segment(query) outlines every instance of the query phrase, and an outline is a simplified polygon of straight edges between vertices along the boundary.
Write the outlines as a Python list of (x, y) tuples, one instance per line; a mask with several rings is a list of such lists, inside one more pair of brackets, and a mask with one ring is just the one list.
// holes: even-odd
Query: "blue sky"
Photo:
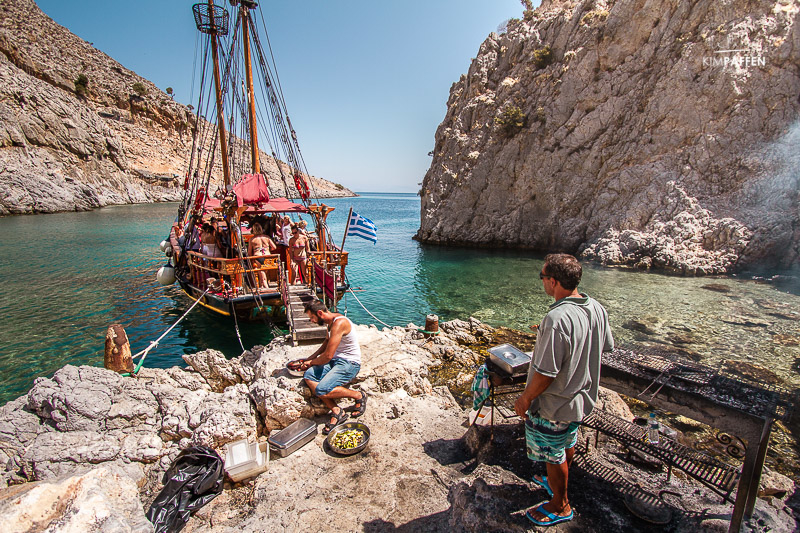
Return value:
[[(297, 2), (285, 0), (261, 2), (288, 109), (310, 172), (358, 191), (416, 192), (430, 164), (435, 130), (444, 117), (450, 85), (466, 72), (482, 41), (509, 17), (521, 17), (523, 8), (519, 0), (410, 0), (403, 2), (354, 0)], [(40, 8), (55, 21), (163, 89), (173, 87), (177, 101), (196, 104), (190, 100), (196, 33), (191, 13), (192, 0), (139, 0), (133, 3), (110, 0), (36, 0)], [(216, 3), (230, 7), (227, 1)]]

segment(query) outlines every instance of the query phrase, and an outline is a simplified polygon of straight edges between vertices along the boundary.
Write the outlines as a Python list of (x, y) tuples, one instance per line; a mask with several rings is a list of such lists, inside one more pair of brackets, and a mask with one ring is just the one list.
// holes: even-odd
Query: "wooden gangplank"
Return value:
[(299, 285), (290, 285), (288, 292), (288, 300), (286, 307), (293, 344), (296, 345), (302, 341), (321, 340), (327, 338), (327, 327), (317, 325), (310, 321), (304, 312), (304, 305), (309, 302), (315, 299), (311, 289), (305, 286)]

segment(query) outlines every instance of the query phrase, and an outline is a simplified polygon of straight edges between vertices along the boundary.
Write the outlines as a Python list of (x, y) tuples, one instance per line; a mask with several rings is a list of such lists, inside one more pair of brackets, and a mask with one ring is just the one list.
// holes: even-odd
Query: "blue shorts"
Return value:
[(315, 394), (318, 396), (323, 396), (327, 394), (337, 387), (345, 385), (355, 378), (360, 369), (360, 364), (351, 362), (341, 358), (334, 358), (330, 362), (323, 365), (311, 366), (304, 374), (304, 379), (318, 383)]
[(528, 457), (534, 461), (555, 464), (562, 464), (566, 459), (565, 449), (572, 448), (576, 445), (579, 422), (564, 422), (552, 421), (529, 413), (528, 417), (525, 422), (526, 444)]

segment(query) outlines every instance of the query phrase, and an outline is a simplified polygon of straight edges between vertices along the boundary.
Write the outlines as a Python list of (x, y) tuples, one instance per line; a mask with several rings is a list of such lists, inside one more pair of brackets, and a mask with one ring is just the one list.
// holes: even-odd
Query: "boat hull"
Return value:
[[(275, 323), (286, 323), (287, 319), (285, 305), (281, 293), (277, 291), (264, 292), (257, 295), (245, 295), (232, 298), (213, 293), (206, 293), (186, 280), (180, 278), (178, 282), (183, 292), (193, 301), (199, 300), (198, 304), (209, 311), (218, 316), (231, 317), (235, 314), (238, 320), (261, 322), (265, 319)], [(343, 295), (349, 286), (345, 285), (338, 287), (339, 295)], [(321, 296), (321, 289), (317, 289), (318, 295)]]
[(279, 292), (268, 292), (257, 295), (247, 295), (231, 298), (218, 294), (206, 293), (185, 280), (179, 280), (179, 284), (183, 292), (191, 299), (195, 301), (199, 300), (197, 304), (219, 316), (231, 317), (235, 314), (237, 319), (248, 321), (261, 321), (266, 318), (274, 322), (286, 322), (284, 302)]

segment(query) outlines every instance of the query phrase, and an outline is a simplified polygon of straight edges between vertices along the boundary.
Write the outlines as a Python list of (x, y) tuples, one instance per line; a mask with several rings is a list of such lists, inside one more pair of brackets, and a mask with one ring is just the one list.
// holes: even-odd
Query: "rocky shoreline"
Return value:
[[(492, 442), (481, 425), (467, 430), (466, 411), (446, 387), (431, 381), (443, 366), (468, 368), (482, 357), (468, 346), (502, 339), (503, 332), (473, 320), (442, 323), (440, 336), (426, 340), (414, 325), (380, 331), (373, 326), (357, 326), (365, 361), (355, 385), (371, 395), (364, 421), (373, 432), (368, 449), (354, 456), (340, 457), (326, 449), (322, 435), (287, 458), (272, 457), (267, 472), (241, 483), (226, 482), (223, 493), (189, 519), (186, 531), (462, 531), (526, 531), (529, 526), (521, 511), (546, 496), (529, 482), (534, 467), (525, 456), (519, 423), (498, 424)], [(324, 421), (325, 409), (299, 380), (287, 376), (285, 362), (311, 352), (315, 346), (292, 347), (280, 337), (266, 347), (258, 346), (231, 360), (213, 349), (185, 356), (187, 368), (143, 369), (137, 378), (125, 378), (102, 368), (65, 366), (49, 378), (37, 378), (29, 393), (0, 407), (0, 520), (14, 531), (68, 530), (83, 531), (152, 531), (144, 513), (160, 489), (162, 475), (181, 450), (192, 445), (210, 446), (224, 454), (224, 444), (241, 438), (264, 441), (269, 433), (303, 417)], [(726, 530), (731, 508), (702, 486), (675, 473), (667, 486), (664, 473), (628, 463), (618, 445), (601, 438), (599, 447), (579, 455), (570, 489), (577, 517), (561, 530), (590, 531), (648, 531), (653, 526), (627, 509), (637, 502), (639, 516), (670, 515), (669, 531)], [(764, 491), (747, 531), (793, 531), (798, 526), (786, 502), (795, 490), (791, 480), (770, 471), (763, 479)], [(603, 389), (601, 400), (606, 409), (629, 418), (630, 410), (617, 394)], [(642, 512), (641, 494), (661, 494), (661, 501)], [(468, 370), (453, 381), (469, 380)]]

